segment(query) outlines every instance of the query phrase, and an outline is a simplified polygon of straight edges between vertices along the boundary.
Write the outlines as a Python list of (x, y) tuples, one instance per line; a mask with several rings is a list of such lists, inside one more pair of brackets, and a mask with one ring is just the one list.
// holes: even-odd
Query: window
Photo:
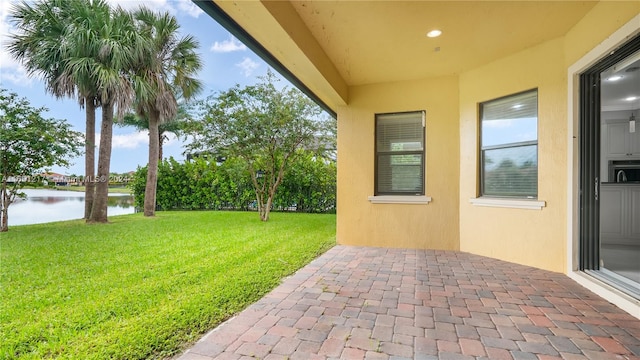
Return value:
[(537, 89), (486, 102), (480, 105), (481, 128), (480, 158), (481, 166), (481, 195), (498, 197), (537, 198), (538, 174), (538, 167), (537, 154), (538, 150), (537, 135), (538, 109), (537, 100)]
[(375, 195), (424, 195), (424, 143), (425, 111), (420, 111), (412, 112), (384, 114), (377, 114), (375, 118), (376, 124), (375, 135), (376, 139), (375, 184)]

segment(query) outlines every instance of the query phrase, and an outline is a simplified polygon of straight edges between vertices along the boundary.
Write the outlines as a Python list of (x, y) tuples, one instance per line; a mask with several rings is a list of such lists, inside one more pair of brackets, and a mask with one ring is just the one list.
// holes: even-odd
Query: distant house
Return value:
[(39, 175), (49, 183), (53, 183), (56, 186), (67, 186), (69, 183), (69, 178), (65, 175), (57, 173), (51, 172), (46, 172)]

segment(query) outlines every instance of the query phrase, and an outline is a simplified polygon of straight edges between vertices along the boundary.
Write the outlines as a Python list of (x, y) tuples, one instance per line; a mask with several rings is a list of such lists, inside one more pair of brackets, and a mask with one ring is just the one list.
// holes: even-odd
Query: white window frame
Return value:
[[(507, 207), (536, 208), (544, 207), (544, 203), (530, 202), (538, 199), (538, 195), (539, 165), (538, 161), (539, 147), (539, 134), (536, 133), (536, 139), (528, 141), (506, 143), (502, 143), (497, 145), (485, 146), (483, 143), (483, 136), (482, 131), (484, 118), (483, 107), (498, 101), (503, 102), (512, 98), (516, 99), (520, 96), (532, 93), (536, 94), (536, 128), (539, 128), (539, 119), (537, 114), (538, 106), (538, 88), (529, 90), (505, 96), (500, 98), (487, 101), (480, 104), (479, 129), (480, 129), (479, 144), (479, 189), (480, 199), (494, 199), (517, 200), (515, 201), (510, 201), (494, 203), (496, 201), (491, 201), (487, 202), (482, 200), (473, 199), (472, 203), (476, 205), (504, 207), (508, 203)], [(536, 146), (536, 176), (535, 180), (536, 186), (535, 194), (490, 194), (485, 191), (486, 180), (484, 170), (485, 166), (485, 152), (493, 150), (512, 149), (527, 146)], [(525, 202), (518, 200), (524, 200)]]

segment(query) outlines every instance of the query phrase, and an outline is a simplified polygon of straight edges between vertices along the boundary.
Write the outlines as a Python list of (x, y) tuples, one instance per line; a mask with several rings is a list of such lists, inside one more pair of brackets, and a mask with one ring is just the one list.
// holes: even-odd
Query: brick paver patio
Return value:
[(336, 246), (289, 278), (262, 299), (209, 333), (181, 356), (179, 360), (239, 359), (478, 359), (640, 359), (640, 321), (577, 284), (565, 275), (461, 252)]

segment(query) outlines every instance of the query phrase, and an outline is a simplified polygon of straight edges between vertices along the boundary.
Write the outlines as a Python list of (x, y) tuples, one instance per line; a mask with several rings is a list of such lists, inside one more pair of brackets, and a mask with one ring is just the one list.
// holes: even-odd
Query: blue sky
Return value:
[[(119, 5), (127, 9), (134, 9), (142, 4), (157, 11), (167, 11), (176, 17), (181, 26), (181, 33), (194, 35), (200, 43), (199, 52), (203, 61), (203, 67), (198, 76), (204, 84), (204, 90), (199, 97), (203, 98), (218, 91), (223, 91), (237, 84), (244, 86), (255, 83), (258, 77), (266, 73), (270, 67), (189, 0), (107, 0), (114, 5)], [(7, 34), (11, 34), (14, 30), (11, 25), (9, 15), (10, 7), (19, 1), (11, 0), (0, 2), (0, 40), (2, 47), (0, 54), (0, 86), (28, 99), (33, 107), (45, 106), (50, 110), (43, 116), (67, 120), (77, 131), (84, 132), (85, 121), (84, 110), (80, 109), (75, 99), (56, 99), (45, 91), (43, 83), (38, 78), (29, 78), (20, 64), (11, 58), (4, 47), (7, 41)], [(137, 132), (134, 128), (114, 126), (114, 137), (111, 166), (111, 171), (121, 173), (135, 170), (137, 166), (144, 166), (147, 162), (148, 136), (146, 132)], [(182, 142), (172, 138), (164, 148), (165, 157), (172, 156), (179, 160), (184, 160)], [(53, 168), (54, 171), (66, 174), (84, 174), (84, 158), (76, 158), (70, 168)], [(282, 84), (290, 85), (285, 79)], [(97, 118), (99, 122), (99, 112)]]

